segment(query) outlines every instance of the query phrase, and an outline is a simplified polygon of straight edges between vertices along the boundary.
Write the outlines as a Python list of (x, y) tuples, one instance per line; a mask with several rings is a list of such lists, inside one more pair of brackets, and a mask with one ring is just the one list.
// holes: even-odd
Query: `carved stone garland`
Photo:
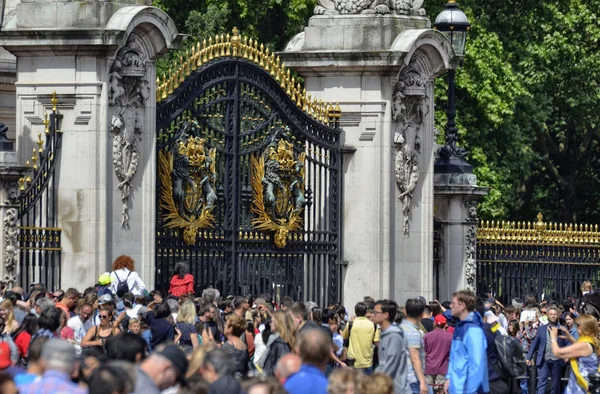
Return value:
[(424, 0), (318, 0), (318, 4), (314, 10), (315, 15), (328, 14), (397, 14), (402, 15), (425, 16), (426, 12), (422, 7)]
[(3, 255), (3, 261), (5, 269), (5, 275), (1, 280), (6, 286), (10, 287), (14, 285), (16, 280), (16, 268), (18, 261), (18, 256), (19, 252), (18, 245), (18, 209), (14, 206), (18, 206), (18, 185), (15, 181), (4, 185), (6, 199), (5, 206), (9, 207), (5, 212), (3, 222), (4, 250)]
[(132, 34), (127, 44), (118, 51), (116, 58), (110, 69), (109, 82), (109, 103), (112, 108), (112, 116), (110, 130), (113, 137), (112, 149), (114, 170), (119, 182), (118, 187), (121, 195), (122, 207), (122, 219), (121, 224), (123, 228), (129, 229), (129, 200), (131, 193), (131, 182), (137, 170), (139, 159), (138, 145), (141, 140), (144, 124), (144, 112), (146, 100), (150, 97), (149, 81), (146, 79), (147, 59), (143, 51), (135, 40), (136, 36)]
[(403, 234), (408, 238), (410, 229), (410, 214), (412, 199), (412, 194), (420, 177), (418, 160), (421, 147), (421, 140), (420, 135), (425, 117), (429, 111), (427, 92), (428, 82), (416, 69), (409, 66), (403, 69), (393, 95), (392, 119), (395, 123), (394, 143), (395, 153), (395, 162), (394, 166), (396, 183), (400, 193), (399, 197), (401, 201), (404, 220), (403, 227)]
[(465, 220), (468, 224), (465, 239), (465, 276), (468, 290), (475, 291), (476, 289), (475, 283), (476, 279), (476, 234), (478, 218), (477, 213), (477, 202), (472, 200), (467, 200), (465, 204), (467, 211)]

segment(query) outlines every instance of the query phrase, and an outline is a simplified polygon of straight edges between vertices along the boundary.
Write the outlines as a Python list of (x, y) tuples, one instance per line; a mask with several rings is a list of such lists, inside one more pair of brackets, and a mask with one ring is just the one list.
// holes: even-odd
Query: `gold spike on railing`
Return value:
[(308, 96), (306, 91), (276, 55), (268, 48), (264, 44), (260, 44), (257, 40), (240, 35), (238, 29), (234, 28), (231, 33), (225, 34), (221, 33), (198, 42), (190, 48), (180, 54), (177, 66), (169, 70), (167, 75), (158, 76), (156, 80), (156, 98), (157, 102), (167, 99), (187, 77), (204, 64), (216, 58), (233, 56), (243, 58), (257, 64), (273, 77), (294, 103), (308, 115), (321, 122), (328, 123), (340, 117), (340, 110), (329, 103), (314, 99)]

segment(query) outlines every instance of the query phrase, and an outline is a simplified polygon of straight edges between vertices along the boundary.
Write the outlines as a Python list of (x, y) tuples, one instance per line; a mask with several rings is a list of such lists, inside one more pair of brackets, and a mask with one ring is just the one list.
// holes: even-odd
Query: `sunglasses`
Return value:
[(99, 315), (100, 319), (107, 319), (110, 317), (106, 315), (100, 315), (100, 317)]

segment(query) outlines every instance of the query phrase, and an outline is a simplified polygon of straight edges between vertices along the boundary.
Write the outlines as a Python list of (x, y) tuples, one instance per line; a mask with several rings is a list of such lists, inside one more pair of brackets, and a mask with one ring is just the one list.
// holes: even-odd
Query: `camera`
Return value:
[(600, 394), (600, 374), (598, 373), (589, 373), (588, 378), (589, 384), (588, 393), (592, 394), (596, 394), (596, 393)]

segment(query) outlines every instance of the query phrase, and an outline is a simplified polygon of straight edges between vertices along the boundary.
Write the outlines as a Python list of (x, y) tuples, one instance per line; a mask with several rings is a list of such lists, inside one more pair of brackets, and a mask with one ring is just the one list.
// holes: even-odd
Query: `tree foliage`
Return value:
[[(590, 0), (561, 0), (553, 2), (508, 0), (500, 2), (485, 2), (466, 0), (460, 3), (472, 23), (464, 64), (457, 74), (458, 119), (461, 141), (471, 153), (470, 158), (481, 185), (492, 187), (479, 210), (487, 219), (533, 220), (537, 211), (542, 211), (547, 219), (568, 222), (600, 222), (600, 210), (594, 198), (600, 190), (598, 166), (600, 112), (595, 108), (600, 92), (600, 55), (598, 51), (600, 32), (598, 21), (600, 3)], [(441, 11), (440, 2), (429, 1), (429, 9)], [(438, 124), (445, 115), (437, 113)], [(438, 87), (443, 88), (445, 83), (439, 80)]]

